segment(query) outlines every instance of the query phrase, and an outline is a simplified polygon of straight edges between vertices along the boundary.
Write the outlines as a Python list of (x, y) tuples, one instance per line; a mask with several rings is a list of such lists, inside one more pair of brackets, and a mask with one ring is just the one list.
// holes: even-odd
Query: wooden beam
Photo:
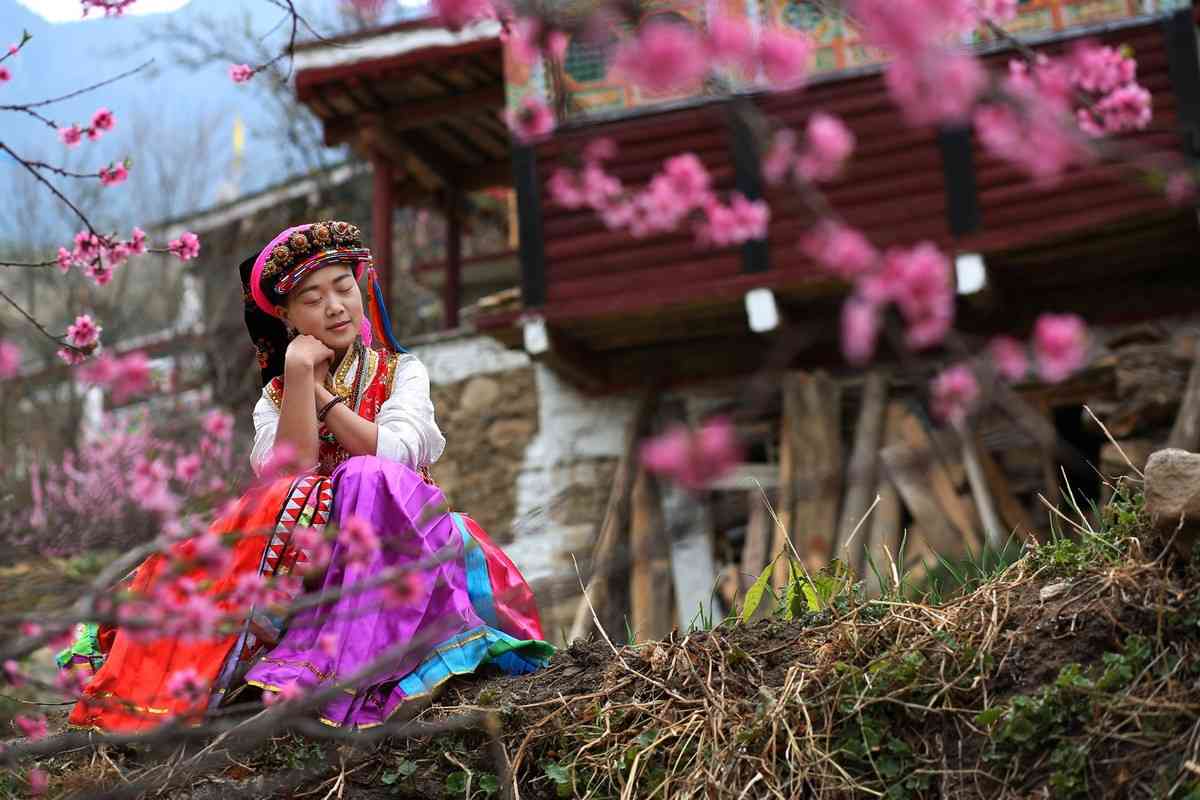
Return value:
[[(452, 119), (479, 114), (482, 110), (503, 109), (505, 102), (505, 88), (501, 85), (486, 87), (394, 105), (389, 104), (377, 107), (376, 113), (387, 128), (394, 131), (405, 131)], [(330, 145), (342, 144), (352, 139), (362, 124), (361, 119), (353, 115), (342, 115), (329, 120), (325, 126), (325, 140)]]
[(739, 583), (740, 595), (745, 593), (767, 564), (774, 522), (767, 504), (772, 495), (768, 493), (767, 499), (758, 491), (751, 491), (749, 495), (750, 510), (745, 539), (742, 550)]
[(787, 559), (798, 554), (810, 567), (823, 566), (830, 557), (836, 531), (838, 508), (841, 496), (842, 448), (840, 438), (840, 388), (836, 381), (822, 371), (814, 374), (788, 373), (782, 380), (783, 404), (780, 450), (780, 494), (778, 514), (779, 520), (771, 552), (772, 558), (782, 552), (786, 555), (778, 561), (772, 581), (777, 588), (785, 585), (788, 577)]
[(1194, 358), (1180, 407), (1169, 436), (1167, 447), (1178, 448), (1195, 452), (1200, 445), (1200, 339), (1197, 339), (1194, 349)]
[(857, 571), (862, 566), (868, 528), (861, 527), (853, 543), (849, 538), (871, 506), (877, 484), (878, 454), (886, 420), (885, 408), (888, 392), (888, 378), (882, 371), (874, 370), (867, 375), (863, 385), (862, 400), (855, 430), (853, 447), (847, 471), (845, 496), (837, 532), (837, 552), (848, 545), (851, 549), (846, 555), (846, 562)]
[(1002, 468), (983, 445), (978, 434), (974, 434), (976, 451), (983, 469), (986, 482), (995, 498), (1000, 515), (1009, 533), (1015, 532), (1018, 537), (1027, 541), (1036, 541), (1035, 530), (1033, 520), (1015, 494), (1009, 481)]
[(608, 587), (626, 526), (632, 489), (636, 474), (637, 452), (638, 445), (657, 409), (659, 398), (656, 392), (647, 390), (642, 394), (625, 431), (625, 439), (613, 479), (613, 483), (592, 554), (589, 579), (576, 611), (567, 640), (568, 644), (585, 636), (592, 630), (595, 621), (593, 610), (598, 614), (603, 610), (608, 594)]
[(585, 346), (579, 343), (566, 334), (552, 329), (547, 330), (549, 345), (546, 351), (532, 355), (534, 360), (544, 364), (577, 388), (587, 393), (595, 393), (604, 389), (607, 383), (607, 373), (604, 367), (605, 362), (594, 354)]
[(672, 597), (670, 543), (665, 535), (659, 488), (655, 478), (640, 468), (632, 490), (630, 521), (630, 615), (633, 630), (637, 641), (657, 640), (666, 636), (673, 628), (671, 615)]
[(457, 329), (459, 323), (459, 311), (461, 303), (462, 249), (462, 225), (463, 199), (461, 189), (452, 185), (446, 192), (445, 209), (447, 239), (446, 244), (445, 282), (443, 288), (443, 327), (447, 330)]
[(372, 204), (373, 261), (378, 273), (385, 305), (389, 305), (393, 274), (393, 222), (394, 210), (393, 185), (394, 181), (392, 161), (385, 155), (377, 152), (372, 160), (372, 182), (373, 187)]

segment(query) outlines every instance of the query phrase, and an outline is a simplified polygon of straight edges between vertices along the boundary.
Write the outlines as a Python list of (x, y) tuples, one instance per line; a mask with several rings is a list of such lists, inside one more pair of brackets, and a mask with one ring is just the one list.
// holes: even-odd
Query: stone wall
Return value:
[(511, 351), (487, 337), (453, 334), (427, 337), (411, 347), (428, 369), (437, 419), (447, 439), (447, 449), (431, 471), (454, 508), (474, 517), (504, 548), (530, 582), (538, 598), (548, 638), (560, 642), (568, 627), (579, 597), (577, 562), (585, 573), (600, 519), (603, 513), (633, 402), (632, 398), (618, 397), (593, 398), (584, 396), (523, 353)]

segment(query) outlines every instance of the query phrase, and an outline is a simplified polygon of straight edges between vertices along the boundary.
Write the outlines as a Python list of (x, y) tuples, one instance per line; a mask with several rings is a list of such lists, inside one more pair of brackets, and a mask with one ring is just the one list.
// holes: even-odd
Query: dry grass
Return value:
[[(1087, 536), (1054, 539), (963, 595), (935, 604), (906, 599), (898, 590), (879, 600), (866, 600), (852, 588), (785, 607), (774, 618), (747, 625), (731, 620), (715, 629), (619, 649), (602, 641), (578, 642), (534, 676), (477, 678), (457, 683), (424, 716), (431, 721), (483, 709), (499, 731), (496, 747), (482, 730), (359, 748), (284, 736), (256, 753), (229, 753), (225, 769), (158, 792), (161, 796), (464, 797), (713, 798), (1135, 797), (1200, 798), (1200, 602), (1193, 592), (1200, 566), (1178, 561), (1143, 528), (1139, 499), (1119, 495)], [(59, 758), (49, 765), (55, 791), (119, 784), (153, 768), (166, 780), (170, 767), (137, 754)]]

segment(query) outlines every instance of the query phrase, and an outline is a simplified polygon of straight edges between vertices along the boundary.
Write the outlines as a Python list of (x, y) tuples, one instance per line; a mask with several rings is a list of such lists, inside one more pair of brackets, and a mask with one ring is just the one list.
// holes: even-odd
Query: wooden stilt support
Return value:
[(739, 578), (740, 594), (743, 595), (767, 564), (774, 522), (767, 504), (769, 497), (765, 499), (762, 494), (756, 491), (750, 494), (749, 503), (749, 515), (745, 540), (743, 545)]
[(973, 500), (984, 530), (987, 544), (994, 550), (1000, 550), (1005, 544), (1007, 537), (997, 512), (984, 470), (973, 433), (962, 426), (958, 430), (962, 445), (962, 457), (966, 470), (967, 478)]
[(838, 526), (836, 555), (844, 560), (858, 575), (862, 572), (868, 527), (864, 522), (853, 542), (849, 541), (851, 534), (864, 518), (874, 499), (877, 485), (878, 455), (886, 420), (885, 407), (888, 390), (888, 378), (878, 370), (867, 374), (863, 388), (862, 401), (855, 431), (853, 447), (847, 471), (845, 497)]
[[(841, 497), (842, 449), (840, 434), (840, 386), (824, 372), (811, 374), (788, 374), (783, 379), (783, 415), (781, 433), (781, 467), (779, 520), (771, 552), (772, 557), (787, 548), (787, 540), (812, 569), (822, 566), (831, 558)], [(787, 560), (779, 559), (773, 579), (777, 588), (787, 582)]]
[(924, 534), (930, 548), (948, 558), (961, 557), (968, 546), (977, 553), (982, 545), (968, 510), (959, 499), (951, 479), (939, 460), (931, 437), (921, 421), (899, 403), (889, 405), (889, 427), (895, 425), (898, 442), (881, 450), (881, 458), (888, 475)]
[(1182, 401), (1166, 446), (1173, 448), (1178, 448), (1195, 452), (1200, 446), (1200, 339), (1195, 346), (1195, 355)]
[(604, 607), (617, 553), (624, 538), (629, 516), (630, 497), (637, 470), (637, 446), (656, 410), (658, 399), (657, 392), (647, 391), (640, 400), (629, 423), (623, 448), (614, 476), (613, 484), (592, 556), (591, 573), (585, 589), (586, 596), (580, 600), (567, 641), (574, 641), (587, 635), (592, 629), (594, 621), (588, 600), (598, 613)]
[(1035, 527), (1032, 518), (1015, 494), (1009, 481), (1001, 467), (983, 445), (977, 434), (973, 434), (974, 450), (982, 467), (985, 481), (995, 499), (998, 512), (1005, 528), (1005, 542), (1009, 535), (1014, 533), (1021, 539), (1032, 541), (1035, 537)]
[(671, 605), (672, 595), (670, 544), (664, 527), (659, 488), (655, 478), (642, 469), (638, 473), (632, 491), (630, 521), (630, 539), (631, 565), (630, 569), (631, 623), (637, 641), (657, 640), (666, 636), (672, 629)]

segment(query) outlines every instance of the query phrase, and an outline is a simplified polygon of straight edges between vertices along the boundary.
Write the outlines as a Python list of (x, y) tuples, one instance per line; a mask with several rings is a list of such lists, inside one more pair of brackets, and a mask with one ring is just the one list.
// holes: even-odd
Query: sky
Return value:
[[(180, 66), (173, 57), (173, 48), (157, 35), (166, 22), (176, 19), (185, 26), (202, 20), (220, 30), (236, 31), (245, 27), (257, 34), (270, 32), (282, 15), (268, 0), (139, 0), (129, 9), (143, 12), (110, 19), (95, 13), (83, 20), (79, 0), (0, 0), (0, 47), (19, 40), (23, 29), (34, 36), (19, 54), (5, 62), (13, 77), (0, 86), (0, 103), (25, 103), (63, 95), (129, 70), (152, 58), (154, 63), (150, 71), (119, 81), (94, 92), (38, 109), (59, 125), (87, 124), (100, 105), (111, 109), (118, 120), (115, 129), (97, 142), (86, 142), (70, 152), (59, 142), (54, 130), (28, 115), (0, 113), (0, 140), (26, 158), (77, 165), (86, 172), (131, 155), (137, 170), (137, 143), (148, 135), (183, 141), (199, 126), (209, 131), (216, 145), (203, 166), (212, 183), (199, 210), (217, 203), (218, 189), (233, 173), (234, 127), (240, 121), (246, 129), (244, 165), (237, 178), (239, 191), (247, 194), (286, 180), (293, 168), (283, 160), (272, 134), (273, 119), (266, 111), (262, 84), (235, 85), (229, 78), (227, 61), (205, 64), (196, 69)], [(22, 234), (11, 205), (22, 201), (18, 193), (0, 191), (0, 239), (9, 239)], [(0, 181), (9, 181), (16, 164), (0, 153)], [(309, 7), (326, 10), (338, 0), (306, 0)]]
[[(40, 16), (48, 22), (56, 23), (80, 21), (81, 16), (81, 3), (77, 0), (16, 0), (22, 5)], [(175, 11), (187, 5), (191, 0), (139, 0), (128, 8), (127, 13), (137, 15), (161, 13)], [(98, 16), (94, 11), (92, 17)]]

